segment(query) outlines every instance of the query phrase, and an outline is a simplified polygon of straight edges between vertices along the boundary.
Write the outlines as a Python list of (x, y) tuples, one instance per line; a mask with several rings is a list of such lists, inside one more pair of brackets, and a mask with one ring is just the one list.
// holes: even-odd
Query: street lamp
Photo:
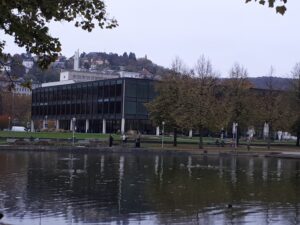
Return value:
[(165, 123), (163, 120), (162, 125), (162, 149), (164, 146), (164, 127)]
[(73, 146), (74, 146), (75, 138), (75, 127), (76, 119), (74, 116), (72, 119), (72, 128), (73, 134), (72, 138), (73, 142)]

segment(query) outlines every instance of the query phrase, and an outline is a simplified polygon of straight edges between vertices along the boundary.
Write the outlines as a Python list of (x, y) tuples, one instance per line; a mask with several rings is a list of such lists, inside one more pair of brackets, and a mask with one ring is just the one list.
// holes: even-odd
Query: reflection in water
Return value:
[(252, 183), (253, 182), (254, 166), (254, 160), (253, 158), (249, 158), (248, 169), (247, 174), (248, 182)]
[(155, 166), (154, 164), (155, 171), (155, 175), (158, 175), (159, 165), (159, 157), (157, 154), (155, 157)]
[(188, 158), (188, 162), (187, 166), (189, 175), (191, 178), (192, 174), (192, 169), (191, 171), (192, 165), (192, 158), (190, 155)]
[(221, 156), (219, 159), (219, 178), (223, 178), (223, 159)]
[(237, 180), (236, 173), (237, 172), (236, 169), (236, 158), (235, 156), (231, 158), (231, 180), (232, 184), (235, 184)]
[(211, 224), (299, 224), (300, 220), (299, 210), (300, 194), (300, 163), (296, 160), (244, 157), (179, 156), (130, 154), (88, 154), (9, 152), (0, 153), (0, 210), (5, 213), (4, 223), (13, 224), (59, 224)]
[(104, 168), (105, 164), (104, 166), (105, 160), (105, 156), (103, 155), (101, 155), (100, 166), (100, 173), (102, 176), (104, 172)]
[(163, 178), (163, 164), (164, 166), (163, 158), (164, 160), (163, 156), (161, 156), (160, 161), (160, 170), (159, 174), (160, 180), (160, 184), (162, 184)]
[(268, 176), (268, 159), (266, 158), (264, 158), (263, 161), (262, 176), (264, 181), (266, 181)]
[(279, 181), (281, 176), (282, 163), (281, 159), (278, 159), (277, 162), (277, 175)]
[(118, 204), (119, 214), (121, 210), (122, 192), (122, 183), (124, 172), (124, 156), (120, 156), (119, 165), (119, 185), (118, 200)]

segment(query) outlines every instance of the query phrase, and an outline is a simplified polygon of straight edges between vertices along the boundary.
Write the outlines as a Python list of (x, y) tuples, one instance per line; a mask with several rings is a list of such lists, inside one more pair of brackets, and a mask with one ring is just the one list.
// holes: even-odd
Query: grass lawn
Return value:
[[(58, 139), (72, 139), (72, 132), (26, 132), (4, 131), (0, 131), (0, 139), (13, 138), (37, 138)], [(191, 138), (182, 136), (177, 137), (178, 147), (197, 148), (199, 141), (199, 137), (195, 137)], [(143, 146), (147, 145), (148, 146), (161, 146), (162, 136), (148, 135), (142, 135), (141, 142)], [(94, 133), (75, 133), (75, 139), (108, 139), (109, 134)], [(271, 143), (271, 145), (288, 146), (294, 146), (296, 141), (283, 141), (281, 142), (275, 141)], [(210, 137), (204, 137), (203, 141), (205, 145), (211, 145), (215, 146), (216, 138)], [(172, 146), (173, 136), (165, 135), (164, 138), (164, 144), (167, 148), (167, 146)], [(255, 140), (251, 142), (251, 145), (267, 145), (266, 141), (262, 140)], [(118, 134), (113, 134), (114, 141), (120, 141), (122, 137)], [(135, 140), (135, 136), (127, 136), (131, 142)], [(227, 146), (231, 145), (230, 144), (232, 139), (226, 139)], [(246, 144), (247, 142), (242, 139), (240, 141), (241, 144)]]
[[(28, 138), (32, 137), (35, 138), (64, 139), (68, 139), (72, 138), (72, 132), (68, 132), (64, 133), (60, 132), (25, 132), (5, 131), (0, 131), (0, 138)], [(109, 136), (109, 134), (105, 134), (87, 133), (75, 133), (75, 138), (80, 139), (93, 139), (98, 138), (102, 139), (110, 137)], [(120, 138), (119, 135), (113, 135), (116, 139)]]

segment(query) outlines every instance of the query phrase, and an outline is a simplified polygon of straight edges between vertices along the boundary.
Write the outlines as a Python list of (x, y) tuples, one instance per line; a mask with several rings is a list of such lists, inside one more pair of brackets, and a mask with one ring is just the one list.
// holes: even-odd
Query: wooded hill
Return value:
[[(116, 72), (122, 70), (130, 72), (144, 72), (151, 74), (154, 79), (159, 78), (169, 73), (170, 69), (161, 66), (154, 63), (146, 56), (138, 59), (135, 54), (131, 52), (129, 53), (126, 52), (121, 55), (115, 53), (95, 52), (86, 53), (84, 52), (80, 54), (80, 69), (93, 72), (106, 71), (111, 71)], [(59, 79), (59, 74), (61, 69), (73, 69), (74, 65), (74, 57), (67, 58), (67, 57), (61, 55), (47, 70), (41, 70), (36, 63), (35, 58), (28, 54), (22, 53), (24, 54), (16, 54), (10, 57), (8, 65), (11, 65), (11, 75), (18, 78), (21, 77), (25, 79), (43, 83), (47, 82), (58, 81)], [(287, 90), (292, 80), (288, 78), (272, 77), (274, 86), (274, 89), (281, 90)], [(269, 77), (261, 76), (263, 77), (248, 77), (254, 88), (266, 89)], [(32, 60), (34, 63), (32, 68), (26, 69), (22, 62)]]

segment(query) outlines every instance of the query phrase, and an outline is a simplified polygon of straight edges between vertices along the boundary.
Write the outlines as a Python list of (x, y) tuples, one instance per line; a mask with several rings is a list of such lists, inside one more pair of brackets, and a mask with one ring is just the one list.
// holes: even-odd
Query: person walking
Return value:
[(109, 147), (112, 147), (113, 143), (113, 138), (111, 134), (110, 133), (109, 140)]

